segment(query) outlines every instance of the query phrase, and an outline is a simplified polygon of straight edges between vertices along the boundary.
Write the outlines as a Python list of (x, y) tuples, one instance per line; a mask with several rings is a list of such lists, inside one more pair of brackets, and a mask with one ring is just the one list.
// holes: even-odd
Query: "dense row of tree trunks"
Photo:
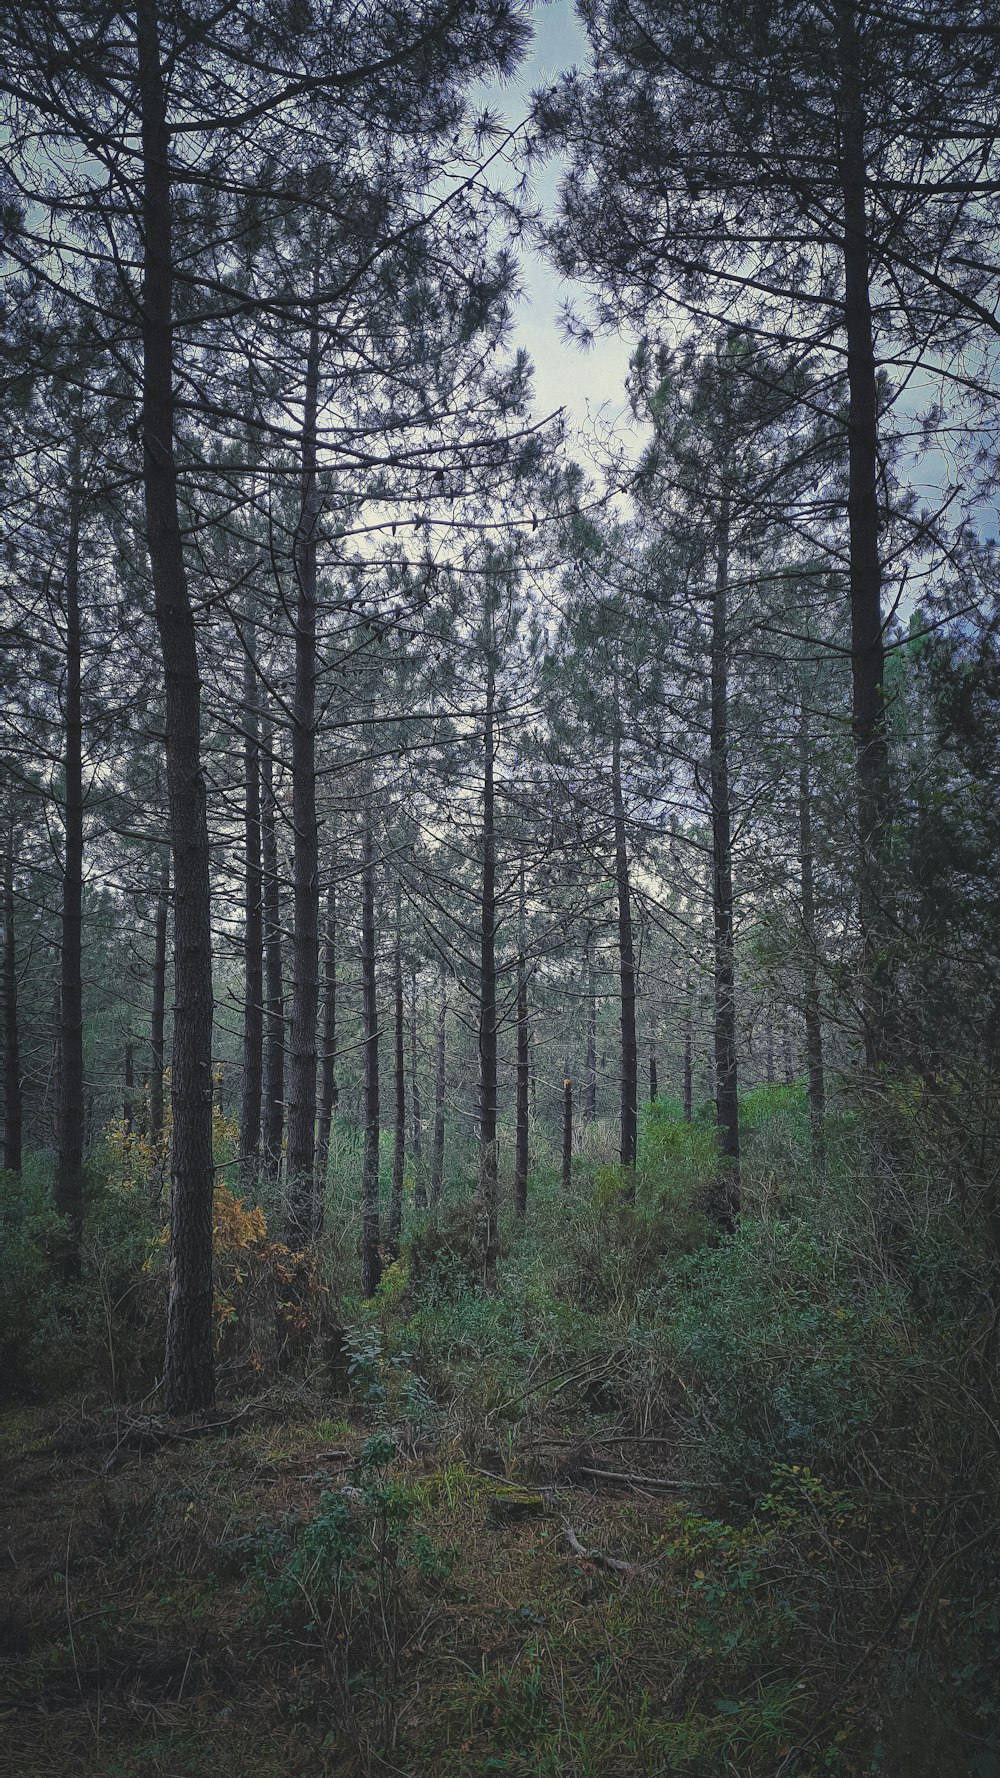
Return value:
[(277, 808), (274, 787), (273, 728), (266, 715), (261, 724), (261, 764), (262, 786), (261, 820), (263, 883), (265, 1006), (262, 1155), (266, 1176), (275, 1183), (280, 1174), (284, 1120), (285, 1023), (281, 912), (281, 887), (277, 832)]
[(4, 938), (3, 957), (4, 1083), (4, 1169), (19, 1175), (22, 1169), (22, 1093), (18, 1012), (18, 989), (14, 875), (16, 827), (12, 812), (7, 827), (4, 856), (3, 903)]
[(66, 1220), (61, 1258), (64, 1276), (71, 1279), (79, 1276), (83, 1219), (84, 1066), (83, 1043), (82, 942), (84, 831), (82, 693), (82, 647), (79, 580), (81, 504), (79, 439), (71, 447), (69, 521), (65, 581), (65, 665), (63, 686), (64, 780), (63, 812), (64, 826), (60, 967), (60, 1058), (58, 1136), (54, 1195), (56, 1211)]
[[(636, 1030), (636, 977), (626, 822), (621, 773), (620, 733), (616, 724), (613, 742), (612, 765), (612, 789), (614, 824), (621, 1018), (621, 1092), (620, 1111), (621, 1131), (620, 1156), (622, 1167), (634, 1171), (637, 1149), (638, 1054)], [(624, 1194), (629, 1201), (634, 1200), (634, 1177), (629, 1177)]]
[(320, 352), (318, 320), (314, 317), (310, 330), (305, 382), (302, 445), (301, 511), (296, 543), (295, 671), (291, 733), (293, 858), (292, 1000), (289, 1041), (286, 1190), (292, 1239), (297, 1245), (312, 1239), (319, 1230), (322, 1208), (316, 1186), (316, 1086), (319, 955), (319, 835), (316, 804), (315, 741), (317, 593), (317, 534), (319, 518), (317, 427)]
[(730, 501), (728, 491), (722, 497), (716, 537), (716, 566), (712, 613), (711, 652), (710, 767), (714, 988), (714, 1044), (718, 1141), (726, 1177), (726, 1196), (732, 1213), (738, 1206), (740, 1152), (734, 961), (734, 933), (729, 755), (728, 626)]
[(804, 700), (800, 703), (798, 794), (801, 919), (804, 945), (804, 1007), (805, 1041), (812, 1148), (814, 1161), (822, 1162), (824, 1142), (825, 1086), (822, 1027), (820, 1004), (812, 826), (812, 790), (810, 774), (810, 754), (811, 740), (807, 707)]
[(495, 686), (492, 654), (488, 663), (484, 731), (484, 756), (482, 802), (482, 861), (480, 923), (480, 982), (478, 1030), (479, 1068), (479, 1196), (483, 1277), (486, 1290), (495, 1287), (498, 1252), (497, 1050), (496, 898), (495, 771)]
[(143, 277), (142, 292), (142, 437), (146, 527), (165, 686), (165, 749), (174, 887), (174, 966), (175, 1000), (172, 1073), (173, 1127), (169, 1289), (164, 1384), (167, 1408), (180, 1414), (209, 1407), (214, 1397), (212, 1241), (213, 1199), (212, 1114), (212, 1036), (213, 1002), (210, 897), (210, 859), (205, 786), (201, 762), (201, 691), (195, 626), (185, 567), (174, 448), (173, 244), (166, 89), (161, 60), (156, 0), (137, 0), (138, 104), (141, 139)]
[(388, 1251), (395, 1258), (398, 1254), (401, 1234), (406, 1145), (405, 1043), (405, 1027), (401, 929), (401, 897), (397, 888), (396, 907), (396, 923), (393, 956), (394, 1115), (393, 1130), (393, 1155), (386, 1243)]
[(440, 1202), (443, 1184), (445, 1148), (446, 1030), (448, 1005), (447, 972), (443, 962), (441, 966), (437, 1015), (435, 1069), (434, 1119), (430, 1181), (430, 1201), (432, 1208)]
[(264, 994), (263, 967), (263, 880), (261, 824), (259, 721), (256, 670), (252, 652), (248, 650), (244, 663), (244, 842), (245, 856), (244, 887), (244, 969), (245, 977), (243, 1042), (243, 1075), (240, 1126), (241, 1183), (245, 1192), (255, 1189), (260, 1161), (261, 1119), (263, 1084)]
[(328, 1168), (333, 1117), (338, 1101), (336, 1069), (337, 1017), (337, 889), (334, 871), (336, 862), (333, 858), (326, 899), (323, 967), (323, 1011), (317, 1143), (317, 1175), (321, 1193), (325, 1190)]
[(889, 1061), (893, 1029), (894, 973), (892, 962), (893, 941), (887, 856), (890, 798), (884, 674), (885, 665), (878, 497), (878, 394), (870, 292), (870, 257), (866, 191), (868, 169), (860, 42), (852, 6), (839, 5), (841, 73), (840, 183), (843, 208), (844, 319), (849, 393), (848, 434), (848, 520), (854, 739), (857, 765), (859, 912), (862, 935), (862, 1006), (867, 1067), (874, 1073)]
[(361, 1280), (363, 1296), (374, 1296), (381, 1274), (379, 1199), (379, 1148), (380, 1126), (379, 1047), (376, 968), (375, 907), (376, 880), (373, 839), (369, 815), (366, 809), (364, 820), (361, 886), (361, 959), (364, 1074), (364, 1124), (361, 1214), (362, 1224)]

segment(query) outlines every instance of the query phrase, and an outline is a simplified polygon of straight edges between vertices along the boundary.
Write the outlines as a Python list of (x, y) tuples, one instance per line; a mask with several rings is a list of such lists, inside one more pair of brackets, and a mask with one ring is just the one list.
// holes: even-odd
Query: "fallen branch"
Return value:
[(569, 1525), (563, 1527), (563, 1535), (576, 1555), (581, 1559), (627, 1575), (633, 1578), (651, 1579), (655, 1570), (650, 1566), (630, 1562), (613, 1556), (599, 1549), (584, 1546), (575, 1532)]
[(578, 1469), (578, 1474), (612, 1483), (648, 1489), (671, 1491), (712, 1491), (719, 1490), (719, 1484), (686, 1480), (678, 1480), (641, 1474), (614, 1472), (581, 1465)]

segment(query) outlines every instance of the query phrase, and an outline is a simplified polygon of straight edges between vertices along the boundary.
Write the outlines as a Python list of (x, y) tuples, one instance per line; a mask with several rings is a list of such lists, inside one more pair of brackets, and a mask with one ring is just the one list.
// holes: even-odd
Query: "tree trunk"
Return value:
[(820, 1006), (812, 828), (812, 792), (810, 778), (810, 739), (807, 709), (804, 700), (800, 706), (799, 741), (799, 837), (801, 909), (805, 947), (804, 992), (805, 1041), (813, 1159), (818, 1166), (822, 1163), (824, 1148), (825, 1084), (822, 1027)]
[(415, 1176), (414, 1195), (414, 1206), (416, 1210), (425, 1210), (427, 1206), (427, 1186), (423, 1163), (422, 1140), (422, 1114), (418, 1067), (417, 1028), (418, 1010), (416, 964), (412, 963), (410, 973), (410, 1074), (412, 1149)]
[(683, 1040), (682, 1077), (682, 1096), (683, 1116), (684, 1122), (691, 1122), (693, 1114), (693, 1025), (692, 985), (689, 979), (687, 985)]
[(22, 1168), (22, 1095), (19, 1036), (17, 962), (14, 887), (14, 849), (15, 831), (14, 818), (11, 814), (6, 837), (4, 879), (4, 929), (3, 974), (5, 1118), (4, 1135), (4, 1168), (13, 1174), (20, 1175)]
[(440, 1202), (443, 1184), (445, 1141), (446, 1034), (447, 998), (447, 977), (443, 963), (441, 968), (436, 1037), (435, 1106), (430, 1187), (430, 1200), (432, 1208)]
[(267, 1177), (274, 1184), (280, 1175), (284, 1118), (284, 1085), (285, 1037), (281, 908), (281, 891), (277, 838), (277, 812), (273, 773), (273, 730), (266, 717), (261, 728), (262, 803), (261, 816), (263, 883), (265, 990), (265, 1031), (263, 1085), (263, 1158)]
[(173, 247), (166, 91), (161, 64), (156, 0), (136, 0), (143, 191), (143, 277), (142, 300), (143, 382), (142, 430), (146, 526), (165, 685), (166, 760), (174, 887), (175, 1004), (172, 1074), (173, 1135), (171, 1173), (170, 1270), (164, 1386), (168, 1410), (177, 1413), (195, 1412), (210, 1406), (214, 1397), (213, 1327), (212, 978), (209, 845), (205, 786), (200, 759), (201, 692), (195, 627), (185, 569), (174, 452), (174, 359), (172, 317)]
[(711, 709), (710, 754), (714, 959), (714, 1044), (718, 1140), (724, 1176), (724, 1191), (720, 1222), (729, 1224), (739, 1207), (739, 1128), (735, 1004), (731, 815), (728, 751), (728, 617), (729, 493), (723, 493), (716, 543), (716, 564), (711, 647)]
[(287, 1157), (287, 1194), (293, 1242), (299, 1246), (314, 1238), (319, 1229), (320, 1210), (315, 1173), (316, 1082), (319, 956), (319, 848), (315, 782), (315, 706), (317, 602), (317, 533), (319, 517), (317, 422), (319, 375), (319, 327), (314, 310), (309, 337), (302, 438), (301, 513), (294, 555), (298, 589), (295, 623), (295, 674), (291, 738), (293, 841), (293, 978), (290, 1034)]
[(320, 1074), (320, 1095), (317, 1146), (317, 1170), (321, 1196), (325, 1194), (328, 1169), (333, 1115), (338, 1097), (336, 1077), (337, 1002), (336, 944), (337, 924), (336, 882), (333, 873), (336, 862), (333, 858), (327, 893), (324, 956), (323, 1044)]
[(564, 1078), (563, 1099), (562, 1162), (562, 1188), (565, 1193), (570, 1193), (572, 1188), (572, 1087), (571, 1078)]
[(122, 1120), (125, 1133), (130, 1136), (133, 1128), (135, 1109), (135, 1096), (134, 1047), (131, 1037), (127, 1037), (124, 1047), (124, 1076), (122, 1110)]
[(482, 1258), (484, 1286), (488, 1290), (495, 1288), (498, 1251), (497, 1212), (498, 1184), (497, 1123), (497, 1021), (495, 945), (496, 935), (496, 860), (494, 782), (495, 733), (494, 729), (495, 687), (492, 653), (488, 664), (484, 734), (484, 751), (480, 949), (480, 997), (478, 1031), (479, 1057), (479, 1186)]
[(585, 1053), (583, 1121), (589, 1124), (597, 1120), (597, 1053), (596, 1030), (596, 999), (592, 951), (593, 936), (589, 926), (586, 931), (584, 961), (587, 999), (586, 1020), (586, 1048)]
[(658, 1093), (657, 1059), (654, 1051), (651, 1047), (649, 1055), (649, 1098), (651, 1104), (657, 1099)]
[(772, 1016), (768, 1013), (765, 1027), (766, 1053), (765, 1059), (766, 1077), (768, 1084), (774, 1084), (776, 1080), (775, 1063), (774, 1030)]
[[(633, 1170), (636, 1162), (637, 1136), (638, 1060), (635, 1011), (635, 970), (630, 887), (624, 805), (621, 781), (620, 736), (616, 725), (613, 743), (612, 768), (612, 786), (615, 832), (615, 857), (618, 921), (621, 1016), (621, 1136), (620, 1157), (623, 1168)], [(630, 1173), (623, 1195), (628, 1202), (634, 1202), (635, 1191), (634, 1174)]]
[(264, 986), (263, 981), (263, 875), (261, 845), (261, 818), (258, 690), (254, 660), (249, 652), (244, 661), (244, 726), (245, 848), (244, 955), (245, 963), (244, 1034), (244, 1059), (240, 1126), (241, 1186), (245, 1193), (256, 1190), (260, 1158), (263, 1057)]
[(362, 1193), (362, 1294), (367, 1298), (374, 1296), (381, 1274), (379, 1210), (379, 1152), (380, 1120), (378, 1027), (376, 972), (374, 850), (369, 816), (366, 811), (363, 839), (361, 962), (364, 1059), (364, 1139)]
[(80, 452), (78, 442), (72, 447), (70, 473), (70, 508), (65, 590), (65, 649), (64, 854), (62, 876), (59, 1117), (54, 1206), (66, 1223), (66, 1235), (61, 1254), (61, 1268), (66, 1279), (79, 1278), (83, 1215), (83, 1142), (84, 1096), (82, 972), (83, 816), (81, 617), (79, 596)]
[[(160, 882), (155, 906), (153, 963), (150, 1026), (149, 1134), (151, 1144), (155, 1150), (162, 1141), (164, 1129), (164, 1101), (163, 1096), (165, 1056), (166, 979), (167, 967), (167, 940), (170, 894), (170, 855), (165, 853), (162, 861)], [(157, 1199), (162, 1191), (162, 1180), (158, 1168)]]
[(887, 855), (890, 808), (878, 508), (878, 397), (870, 293), (869, 239), (866, 200), (866, 122), (860, 63), (860, 45), (852, 6), (841, 4), (841, 147), (840, 180), (844, 214), (845, 325), (849, 395), (848, 434), (848, 504), (854, 740), (856, 753), (858, 819), (859, 911), (863, 950), (862, 1000), (866, 1062), (871, 1073), (885, 1066), (891, 1053), (895, 1011), (893, 940)]
[(387, 1237), (387, 1248), (394, 1259), (398, 1254), (401, 1234), (406, 1135), (405, 1073), (405, 1035), (401, 932), (401, 898), (397, 888), (396, 905), (396, 926), (393, 965), (394, 1011), (394, 1130), (392, 1175)]
[(520, 874), (519, 903), (519, 952), (517, 965), (516, 1092), (516, 1120), (513, 1204), (515, 1216), (522, 1221), (526, 1216), (529, 1161), (529, 1033), (526, 959), (524, 952), (526, 903), (524, 867), (522, 862)]

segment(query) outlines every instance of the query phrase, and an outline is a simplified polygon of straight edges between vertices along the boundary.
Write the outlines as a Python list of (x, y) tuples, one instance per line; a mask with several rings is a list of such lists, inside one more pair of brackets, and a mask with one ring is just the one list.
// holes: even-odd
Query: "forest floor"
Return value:
[[(828, 1603), (847, 1515), (807, 1476), (742, 1515), (709, 1494), (590, 1474), (673, 1476), (672, 1452), (649, 1442), (554, 1437), (533, 1466), (545, 1482), (510, 1483), (418, 1438), (408, 1451), (384, 1439), (367, 1412), (294, 1386), (219, 1410), (206, 1429), (74, 1405), (9, 1411), (1, 1417), (3, 1559), (8, 1596), (0, 1624), (0, 1772), (21, 1778), (342, 1778), (359, 1773), (617, 1778), (670, 1773), (725, 1775), (905, 1771), (881, 1759), (870, 1657), (828, 1686), (815, 1645), (817, 1599), (790, 1600), (789, 1575), (801, 1569)], [(918, 1714), (919, 1771), (963, 1772), (946, 1724)]]
[[(401, 1250), (370, 1301), (350, 1292), (358, 1258), (354, 1179), (346, 1170), (316, 1256), (293, 1255), (268, 1235), (265, 1217), (219, 1187), (215, 1209), (218, 1406), (204, 1422), (170, 1422), (155, 1413), (166, 1291), (163, 1238), (147, 1192), (110, 1183), (92, 1198), (87, 1273), (74, 1296), (44, 1274), (47, 1186), (37, 1182), (38, 1215), (7, 1216), (8, 1272), (18, 1289), (0, 1302), (12, 1402), (0, 1409), (0, 1778), (1000, 1778), (1000, 1529), (996, 1269), (988, 1229), (974, 1199), (939, 1190), (948, 1168), (922, 1138), (887, 1201), (873, 1201), (849, 1120), (816, 1190), (803, 1092), (771, 1087), (745, 1096), (744, 1210), (735, 1233), (721, 1237), (697, 1202), (715, 1155), (713, 1127), (647, 1114), (636, 1205), (624, 1203), (619, 1169), (582, 1156), (568, 1196), (555, 1164), (533, 1174), (528, 1227), (505, 1224), (498, 1289), (483, 1291), (476, 1205), (462, 1181), (434, 1216), (409, 1214)], [(7, 1205), (23, 1206), (30, 1195), (18, 1180)]]

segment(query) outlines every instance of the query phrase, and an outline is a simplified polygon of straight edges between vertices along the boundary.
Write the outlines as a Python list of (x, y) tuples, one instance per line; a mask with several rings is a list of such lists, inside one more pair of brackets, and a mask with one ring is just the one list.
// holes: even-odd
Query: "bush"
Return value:
[(883, 1413), (885, 1389), (905, 1391), (908, 1361), (901, 1293), (885, 1282), (868, 1282), (798, 1222), (743, 1223), (731, 1239), (679, 1262), (663, 1302), (677, 1362), (688, 1379), (697, 1435), (704, 1439), (704, 1462), (715, 1477), (742, 1490), (759, 1491), (776, 1464), (808, 1463), (833, 1476), (849, 1471), (859, 1440)]

